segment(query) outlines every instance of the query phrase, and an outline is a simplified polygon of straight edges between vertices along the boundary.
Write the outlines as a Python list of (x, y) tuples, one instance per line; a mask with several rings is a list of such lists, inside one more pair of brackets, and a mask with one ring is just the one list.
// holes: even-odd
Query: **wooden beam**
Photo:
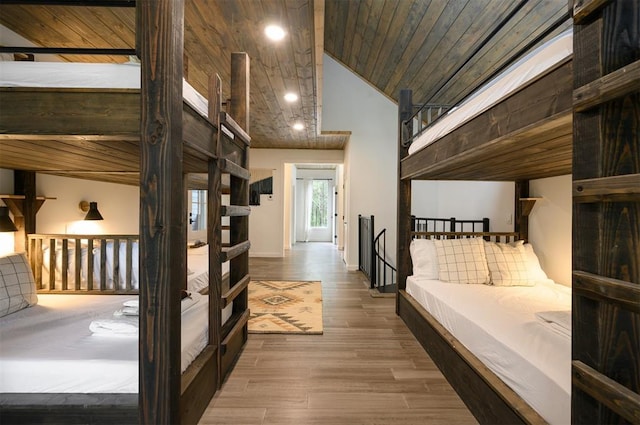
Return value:
[(221, 307), (224, 308), (228, 305), (247, 287), (250, 282), (250, 277), (251, 276), (247, 275), (242, 278), (239, 282), (235, 284), (226, 292), (222, 296), (222, 303)]
[(579, 112), (582, 112), (612, 100), (640, 90), (640, 59), (630, 64), (608, 74), (592, 82), (574, 90), (573, 97), (574, 109)]
[(14, 170), (14, 194), (23, 196), (21, 216), (14, 215), (14, 223), (18, 230), (14, 237), (14, 248), (16, 252), (26, 252), (28, 239), (28, 235), (36, 232), (36, 214), (38, 209), (36, 195), (36, 179), (35, 172), (30, 171)]
[[(232, 75), (231, 86), (231, 101), (229, 109), (229, 114), (248, 136), (250, 132), (249, 115), (250, 72), (249, 59), (247, 53), (233, 53), (231, 60)], [(231, 229), (230, 234), (230, 243), (234, 246), (227, 251), (227, 258), (231, 259), (229, 276), (230, 282), (238, 282), (245, 276), (249, 274), (248, 266), (249, 232), (249, 216), (237, 216), (230, 218)], [(240, 206), (249, 206), (249, 181), (231, 175), (230, 179), (231, 183), (230, 204)], [(234, 303), (234, 311), (248, 311), (248, 291), (244, 290), (236, 299)], [(245, 144), (236, 162), (239, 166), (248, 169), (250, 164), (249, 145)], [(235, 254), (234, 247), (243, 245), (247, 248), (237, 255), (232, 257), (231, 254)], [(244, 324), (242, 340), (246, 340), (248, 332)]]
[[(412, 90), (401, 90), (399, 95), (398, 112), (398, 138), (397, 142), (398, 150), (398, 162), (397, 171), (398, 177), (397, 202), (397, 254), (397, 285), (398, 291), (406, 289), (406, 277), (411, 274), (411, 261), (409, 249), (411, 241), (411, 180), (402, 180), (402, 166), (401, 159), (408, 157), (408, 148), (402, 144), (411, 134), (413, 130), (412, 125), (406, 126), (404, 124), (411, 116), (413, 112), (412, 94)], [(396, 313), (399, 314), (399, 300), (397, 295), (396, 300)]]
[(573, 180), (573, 198), (574, 202), (583, 203), (610, 201), (627, 201), (631, 202), (640, 200), (640, 173), (638, 174), (632, 174), (577, 180)]
[(608, 4), (612, 0), (575, 0), (573, 7), (573, 14), (574, 24), (580, 24), (591, 16), (600, 9)]
[[(235, 259), (242, 255), (245, 255), (248, 251), (250, 247), (250, 243), (247, 239), (245, 241), (226, 247), (222, 250), (221, 257), (221, 261), (224, 262)], [(230, 269), (233, 270), (233, 267)]]
[(313, 0), (313, 58), (314, 62), (313, 67), (313, 80), (315, 84), (314, 88), (316, 100), (315, 106), (316, 136), (320, 134), (322, 114), (323, 74), (324, 37), (325, 15), (325, 0)]
[(575, 386), (603, 404), (631, 423), (640, 423), (640, 394), (634, 392), (605, 375), (599, 372), (580, 361), (572, 361), (572, 382)]
[(576, 293), (589, 298), (616, 305), (623, 309), (640, 314), (640, 285), (616, 279), (601, 276), (591, 273), (580, 271), (573, 271), (573, 277), (572, 290)]
[(181, 392), (180, 359), (180, 292), (186, 277), (186, 216), (183, 197), (182, 96), (184, 0), (139, 0), (137, 4), (138, 26), (137, 30), (141, 60), (140, 189), (140, 333), (139, 362), (140, 372), (139, 395), (140, 423), (159, 424), (180, 424), (180, 396)]

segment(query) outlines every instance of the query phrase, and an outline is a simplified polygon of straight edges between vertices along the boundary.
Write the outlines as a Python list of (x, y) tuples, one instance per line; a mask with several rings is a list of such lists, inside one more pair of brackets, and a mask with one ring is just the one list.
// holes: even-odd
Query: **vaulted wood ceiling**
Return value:
[[(414, 89), (414, 101), (451, 104), (462, 98), (530, 45), (538, 37), (547, 38), (568, 27), (567, 0), (201, 0), (186, 0), (185, 21), (186, 78), (199, 91), (206, 94), (209, 75), (220, 74), (227, 97), (230, 77), (230, 52), (245, 51), (251, 58), (251, 131), (253, 147), (290, 148), (342, 149), (349, 136), (347, 127), (343, 133), (322, 134), (321, 129), (322, 91), (322, 55), (323, 51), (348, 67), (391, 99), (396, 100), (401, 87)], [(58, 47), (135, 47), (135, 13), (133, 8), (118, 8), (9, 5), (10, 1), (4, 0), (0, 10), (0, 23), (38, 45)], [(280, 23), (288, 34), (280, 43), (269, 42), (263, 35), (264, 26), (273, 22)], [(126, 57), (67, 56), (64, 60), (124, 62)], [(300, 100), (290, 105), (282, 99), (286, 90), (300, 93)], [(293, 131), (292, 124), (298, 121), (305, 123), (304, 131)], [(564, 19), (564, 24), (554, 31), (546, 31)]]

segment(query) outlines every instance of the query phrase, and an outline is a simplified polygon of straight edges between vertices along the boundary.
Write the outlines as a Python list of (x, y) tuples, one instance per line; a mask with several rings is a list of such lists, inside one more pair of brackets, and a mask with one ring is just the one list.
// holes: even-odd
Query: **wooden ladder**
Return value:
[(638, 48), (640, 8), (637, 0), (575, 0), (573, 5), (574, 25), (574, 81), (573, 104), (574, 113), (573, 172), (573, 325), (572, 391), (572, 423), (640, 423), (640, 290), (640, 52)]

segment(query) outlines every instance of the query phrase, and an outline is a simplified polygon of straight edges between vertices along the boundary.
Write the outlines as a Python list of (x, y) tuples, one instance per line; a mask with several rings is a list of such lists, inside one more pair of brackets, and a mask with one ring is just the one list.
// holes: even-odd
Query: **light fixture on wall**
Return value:
[(16, 232), (17, 228), (11, 219), (9, 215), (9, 208), (5, 206), (0, 206), (0, 232)]
[(99, 211), (97, 206), (97, 202), (88, 202), (83, 200), (79, 203), (79, 207), (82, 212), (86, 212), (86, 216), (85, 216), (84, 220), (103, 220), (103, 218)]

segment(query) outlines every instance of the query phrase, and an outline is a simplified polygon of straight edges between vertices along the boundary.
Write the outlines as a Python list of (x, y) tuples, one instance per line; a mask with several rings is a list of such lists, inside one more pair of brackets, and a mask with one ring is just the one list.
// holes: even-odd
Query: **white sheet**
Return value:
[(571, 338), (552, 331), (540, 323), (535, 314), (542, 311), (571, 309), (571, 289), (548, 280), (531, 287), (497, 287), (486, 285), (459, 285), (433, 280), (420, 279), (410, 276), (407, 280), (407, 292), (413, 297), (468, 349), (551, 424), (570, 424), (571, 377), (570, 372), (571, 350)]
[[(93, 335), (88, 326), (94, 320), (112, 317), (112, 313), (122, 307), (124, 301), (136, 299), (136, 296), (98, 295), (67, 295), (39, 294), (37, 305), (4, 317), (0, 321), (0, 392), (89, 393), (138, 393), (138, 336)], [(181, 353), (181, 370), (185, 370), (206, 345), (208, 338), (208, 297), (193, 293), (199, 301), (182, 314)], [(223, 310), (223, 323), (231, 316), (232, 305)]]
[[(140, 89), (140, 64), (136, 63), (115, 64), (111, 63), (81, 63), (59, 62), (26, 62), (0, 61), (0, 87), (47, 87), (70, 88), (121, 88)], [(195, 90), (187, 81), (183, 79), (183, 99), (203, 116), (208, 116), (208, 104), (207, 99)]]
[(447, 113), (415, 139), (408, 150), (410, 155), (451, 132), (509, 96), (528, 83), (572, 54), (573, 49), (572, 30), (569, 30), (550, 40), (521, 59), (472, 95)]

